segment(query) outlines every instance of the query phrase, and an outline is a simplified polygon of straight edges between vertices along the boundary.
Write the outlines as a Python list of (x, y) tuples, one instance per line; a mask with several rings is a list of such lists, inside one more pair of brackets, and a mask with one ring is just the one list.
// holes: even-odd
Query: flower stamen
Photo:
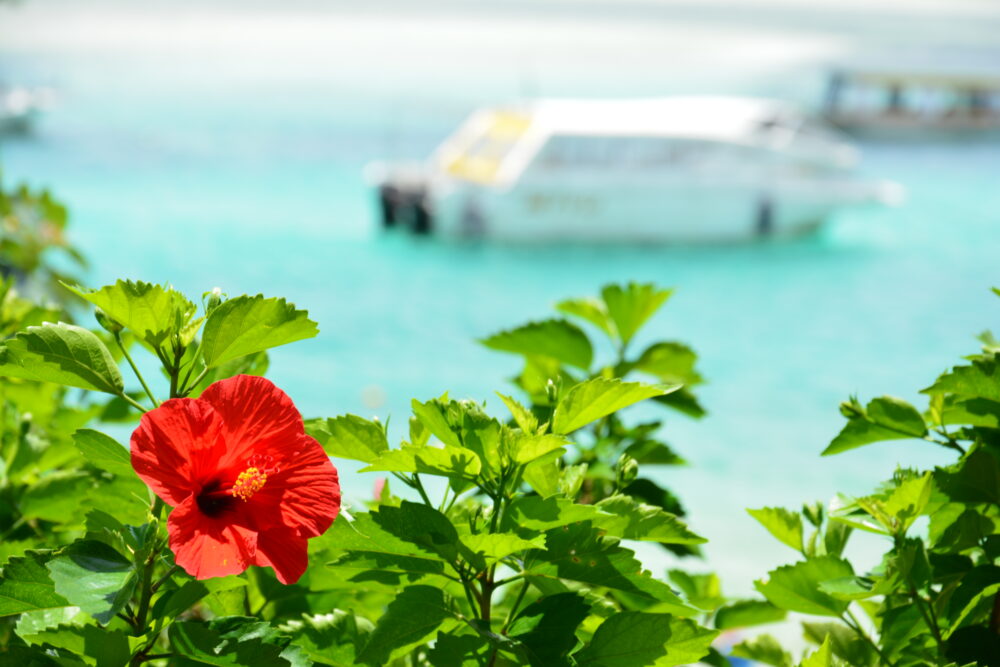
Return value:
[(233, 496), (239, 498), (244, 501), (248, 500), (265, 485), (267, 478), (267, 474), (256, 467), (248, 467), (245, 471), (241, 472), (237, 478), (230, 492)]

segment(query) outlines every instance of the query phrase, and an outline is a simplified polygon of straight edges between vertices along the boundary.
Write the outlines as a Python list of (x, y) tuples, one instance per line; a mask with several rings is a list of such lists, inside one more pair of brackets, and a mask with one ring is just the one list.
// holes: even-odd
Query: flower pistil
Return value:
[(248, 500), (265, 485), (267, 478), (267, 474), (256, 467), (252, 466), (239, 474), (230, 492), (235, 497), (239, 498), (244, 501)]

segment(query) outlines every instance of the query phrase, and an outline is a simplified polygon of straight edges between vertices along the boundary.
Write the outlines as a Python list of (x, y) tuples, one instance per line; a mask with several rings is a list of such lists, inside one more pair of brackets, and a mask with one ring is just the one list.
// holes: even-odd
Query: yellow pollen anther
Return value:
[(265, 485), (268, 476), (255, 467), (249, 467), (243, 472), (239, 474), (231, 490), (232, 495), (246, 501), (251, 497)]

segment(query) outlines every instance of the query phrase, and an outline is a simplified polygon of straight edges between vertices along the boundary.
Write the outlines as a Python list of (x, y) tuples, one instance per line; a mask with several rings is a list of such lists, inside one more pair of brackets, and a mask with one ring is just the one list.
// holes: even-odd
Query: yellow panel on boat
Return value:
[(531, 120), (530, 116), (511, 112), (494, 112), (489, 120), (483, 133), (471, 140), (465, 148), (448, 163), (446, 170), (453, 177), (486, 185), (494, 184), (502, 161), (530, 126)]

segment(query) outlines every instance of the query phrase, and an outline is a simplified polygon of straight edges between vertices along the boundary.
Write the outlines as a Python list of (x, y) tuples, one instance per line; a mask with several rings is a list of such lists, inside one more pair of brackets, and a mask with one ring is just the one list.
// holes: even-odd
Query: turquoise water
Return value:
[[(997, 17), (974, 3), (911, 16), (900, 9), (869, 17), (853, 10), (742, 3), (734, 16), (711, 5), (636, 4), (620, 14), (591, 2), (578, 11), (550, 2), (528, 15), (500, 6), (414, 12), (397, 7), (360, 13), (299, 2), (282, 14), (216, 3), (212, 9), (175, 11), (153, 4), (141, 13), (106, 2), (84, 11), (65, 3), (39, 1), (0, 10), (0, 76), (55, 85), (62, 98), (32, 137), (0, 146), (6, 178), (52, 187), (71, 208), (73, 238), (94, 263), (87, 280), (96, 285), (123, 276), (170, 282), (192, 295), (211, 289), (287, 296), (321, 324), (319, 338), (274, 351), (270, 376), (289, 391), (305, 415), (391, 414), (400, 428), (410, 399), (442, 393), (489, 399), (517, 369), (516, 360), (480, 348), (473, 340), (505, 326), (548, 315), (551, 303), (565, 296), (591, 294), (608, 280), (648, 280), (679, 289), (645, 334), (688, 341), (700, 352), (707, 383), (699, 392), (711, 414), (701, 422), (668, 415), (667, 437), (692, 465), (657, 473), (686, 500), (694, 528), (711, 539), (707, 565), (723, 570), (728, 591), (747, 591), (752, 579), (788, 557), (741, 508), (830, 498), (836, 491), (863, 493), (899, 464), (927, 464), (948, 459), (918, 443), (887, 444), (827, 460), (817, 455), (841, 425), (836, 404), (855, 391), (865, 398), (885, 393), (919, 401), (916, 391), (975, 346), (974, 333), (1000, 325), (1000, 302), (987, 288), (1000, 283), (1000, 143), (864, 144), (863, 173), (904, 183), (910, 194), (904, 206), (840, 214), (817, 236), (789, 242), (713, 247), (500, 246), (381, 236), (360, 170), (372, 158), (425, 156), (474, 106), (527, 94), (644, 95), (677, 92), (757, 93), (810, 102), (819, 94), (823, 64), (888, 41), (980, 47), (998, 33)], [(348, 492), (366, 496), (373, 482), (343, 465)], [(903, 22), (905, 36), (886, 32)]]

